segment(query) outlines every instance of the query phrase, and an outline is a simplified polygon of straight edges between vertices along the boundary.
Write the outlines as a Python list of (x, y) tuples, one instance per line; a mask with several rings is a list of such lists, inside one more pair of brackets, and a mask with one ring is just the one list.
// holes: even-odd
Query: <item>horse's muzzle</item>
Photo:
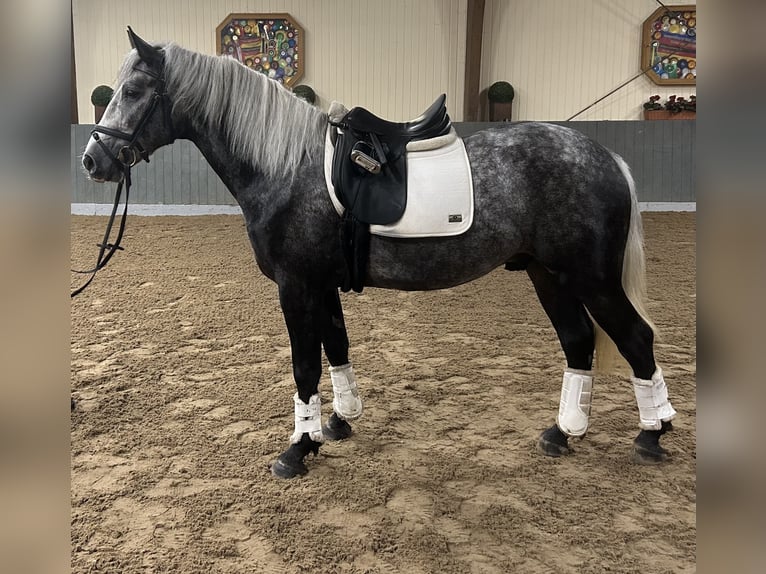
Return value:
[(121, 180), (123, 176), (123, 172), (115, 162), (109, 158), (96, 146), (92, 146), (90, 141), (82, 157), (82, 165), (91, 180), (99, 183), (108, 182), (117, 182)]

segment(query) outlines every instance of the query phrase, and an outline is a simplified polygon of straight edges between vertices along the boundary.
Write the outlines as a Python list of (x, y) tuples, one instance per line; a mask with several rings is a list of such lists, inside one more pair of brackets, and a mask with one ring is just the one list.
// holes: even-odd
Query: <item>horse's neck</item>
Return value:
[(254, 169), (249, 163), (234, 157), (231, 152), (229, 143), (223, 133), (211, 133), (204, 130), (204, 128), (199, 130), (192, 128), (187, 131), (188, 139), (195, 144), (212, 168), (232, 194), (236, 197), (240, 191), (249, 187), (259, 179), (263, 179), (263, 175)]
[[(241, 205), (247, 204), (257, 211), (265, 204), (287, 199), (292, 192), (290, 175), (280, 178), (270, 177), (251, 163), (235, 156), (232, 152), (231, 145), (222, 129), (212, 132), (202, 128), (197, 129), (189, 126), (184, 131), (184, 137), (194, 143), (227, 188)], [(320, 173), (321, 161), (311, 162), (305, 158), (300, 170), (303, 174), (316, 172)]]
[[(239, 199), (242, 191), (256, 187), (269, 190), (282, 189), (291, 178), (292, 174), (286, 174), (282, 176), (269, 176), (251, 162), (242, 158), (233, 153), (233, 146), (224, 129), (213, 130), (205, 126), (200, 126), (191, 121), (182, 120), (183, 125), (182, 137), (194, 143), (221, 180), (233, 195)], [(320, 169), (322, 160), (321, 156), (312, 162), (305, 156), (300, 168), (302, 170)], [(323, 145), (322, 137), (315, 144)]]

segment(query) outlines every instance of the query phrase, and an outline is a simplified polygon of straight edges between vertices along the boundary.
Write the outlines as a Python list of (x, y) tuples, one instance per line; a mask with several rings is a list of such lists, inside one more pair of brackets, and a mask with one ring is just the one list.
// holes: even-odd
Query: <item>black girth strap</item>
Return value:
[[(92, 282), (97, 272), (107, 264), (117, 250), (124, 250), (120, 245), (125, 227), (131, 183), (131, 169), (138, 161), (139, 157), (149, 163), (149, 155), (138, 142), (138, 140), (159, 104), (164, 108), (165, 124), (173, 135), (170, 104), (166, 90), (164, 77), (142, 68), (133, 68), (156, 78), (158, 82), (150, 102), (133, 133), (129, 134), (118, 130), (98, 125), (92, 130), (91, 135), (110, 159), (119, 166), (123, 173), (123, 179), (118, 183), (113, 206), (102, 242), (98, 245), (99, 251), (96, 264), (91, 270), (72, 270), (72, 272), (82, 274), (90, 274), (88, 281), (70, 293), (71, 299), (79, 294)], [(122, 193), (123, 183), (125, 187), (125, 203), (116, 239), (114, 243), (109, 242), (115, 218)], [(120, 149), (116, 155), (105, 145), (99, 136), (99, 132), (129, 143)]]

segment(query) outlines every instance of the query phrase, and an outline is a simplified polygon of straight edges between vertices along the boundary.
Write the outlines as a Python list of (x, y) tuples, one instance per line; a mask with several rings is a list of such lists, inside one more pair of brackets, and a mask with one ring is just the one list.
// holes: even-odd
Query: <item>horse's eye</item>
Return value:
[(129, 88), (125, 88), (124, 90), (124, 94), (126, 98), (128, 98), (132, 99), (137, 97), (139, 93), (135, 90)]

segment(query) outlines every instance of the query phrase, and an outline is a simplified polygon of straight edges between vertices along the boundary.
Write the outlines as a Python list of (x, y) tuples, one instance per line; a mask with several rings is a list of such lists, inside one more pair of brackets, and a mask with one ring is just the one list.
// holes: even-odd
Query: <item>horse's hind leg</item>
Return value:
[(637, 312), (620, 286), (603, 293), (590, 294), (584, 297), (585, 303), (593, 317), (609, 336), (632, 368), (634, 375), (632, 380), (639, 408), (641, 432), (634, 441), (635, 461), (644, 464), (655, 464), (666, 460), (670, 454), (659, 444), (660, 437), (672, 428), (671, 420), (676, 414), (668, 399), (667, 390), (661, 371), (656, 365), (653, 350), (654, 335), (652, 329)]
[(348, 357), (349, 344), (338, 289), (331, 289), (324, 294), (321, 325), (322, 342), (327, 359), (331, 366), (330, 371), (334, 397), (333, 402), (334, 411), (323, 428), (324, 437), (329, 440), (339, 440), (347, 438), (353, 433), (348, 421), (359, 417), (362, 412), (362, 403), (358, 393), (353, 370)]
[(587, 429), (591, 398), (592, 378), (591, 372), (594, 348), (594, 330), (592, 322), (583, 305), (572, 293), (572, 289), (561, 281), (561, 277), (549, 271), (536, 261), (531, 261), (527, 267), (527, 272), (536, 290), (538, 297), (556, 332), (565, 355), (568, 367), (564, 374), (559, 412), (556, 423), (541, 434), (538, 440), (538, 450), (546, 455), (555, 457), (571, 453), (572, 449), (568, 446), (568, 436), (584, 436)]

